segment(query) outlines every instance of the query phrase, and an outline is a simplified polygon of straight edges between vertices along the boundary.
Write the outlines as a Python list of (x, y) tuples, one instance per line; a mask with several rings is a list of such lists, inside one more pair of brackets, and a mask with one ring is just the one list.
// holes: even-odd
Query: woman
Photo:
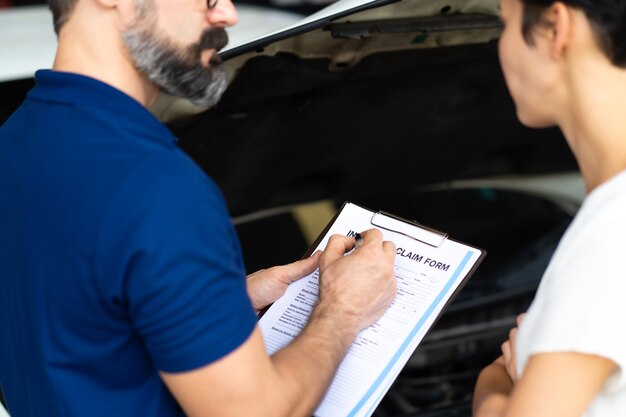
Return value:
[(500, 41), (500, 60), (520, 121), (530, 127), (560, 126), (577, 160), (586, 186), (587, 196), (571, 225), (563, 237), (542, 280), (534, 301), (502, 347), (503, 355), (481, 372), (474, 391), (473, 410), (476, 417), (496, 416), (561, 417), (621, 417), (626, 415), (626, 273), (624, 269), (626, 254), (626, 0), (501, 0), (500, 11), (505, 26)]

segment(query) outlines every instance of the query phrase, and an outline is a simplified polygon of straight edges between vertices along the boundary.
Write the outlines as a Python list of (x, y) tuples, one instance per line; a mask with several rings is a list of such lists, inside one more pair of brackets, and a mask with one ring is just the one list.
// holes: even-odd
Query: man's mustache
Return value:
[[(228, 44), (228, 36), (226, 30), (220, 27), (213, 27), (205, 30), (202, 34), (198, 43), (194, 44), (192, 47), (195, 55), (199, 57), (202, 51), (212, 49), (219, 51)], [(211, 60), (210, 64), (220, 64), (221, 60), (218, 54), (214, 54)]]

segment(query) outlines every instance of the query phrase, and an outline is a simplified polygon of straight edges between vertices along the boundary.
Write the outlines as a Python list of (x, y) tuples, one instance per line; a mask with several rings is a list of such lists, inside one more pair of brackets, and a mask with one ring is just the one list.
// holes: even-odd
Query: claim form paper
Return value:
[[(396, 246), (395, 273), (398, 281), (396, 298), (386, 312), (377, 322), (360, 332), (342, 362), (329, 388), (314, 414), (317, 417), (370, 417), (383, 397), (431, 326), (455, 293), (476, 268), (485, 255), (483, 250), (448, 238), (431, 230), (346, 202), (314, 250), (324, 248), (331, 234), (353, 235), (376, 226), (381, 230), (385, 240), (392, 240)], [(275, 302), (261, 318), (259, 322), (267, 351), (270, 355), (285, 346), (303, 329), (317, 301), (319, 270), (291, 284), (284, 296)]]

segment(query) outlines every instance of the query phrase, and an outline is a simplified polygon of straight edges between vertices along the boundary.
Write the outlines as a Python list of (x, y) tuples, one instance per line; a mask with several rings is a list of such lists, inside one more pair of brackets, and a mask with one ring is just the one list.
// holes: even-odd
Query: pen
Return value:
[(363, 241), (363, 240), (362, 236), (358, 233), (356, 233), (354, 237), (355, 239), (355, 243), (354, 248), (356, 249), (362, 245)]

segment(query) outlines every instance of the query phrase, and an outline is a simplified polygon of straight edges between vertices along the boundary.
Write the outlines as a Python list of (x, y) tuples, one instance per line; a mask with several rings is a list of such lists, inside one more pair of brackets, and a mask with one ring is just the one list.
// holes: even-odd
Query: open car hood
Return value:
[(456, 181), (506, 175), (532, 175), (577, 170), (576, 163), (557, 128), (532, 130), (519, 124), (499, 66), (496, 44), (502, 28), (497, 13), (497, 0), (405, 0), (397, 2), (343, 0), (282, 30), (229, 46), (221, 54), (231, 82), (218, 106), (189, 115), (162, 116), (180, 140), (181, 145), (221, 187), (234, 217), (269, 208), (330, 198), (357, 202), (369, 196), (411, 193)]

